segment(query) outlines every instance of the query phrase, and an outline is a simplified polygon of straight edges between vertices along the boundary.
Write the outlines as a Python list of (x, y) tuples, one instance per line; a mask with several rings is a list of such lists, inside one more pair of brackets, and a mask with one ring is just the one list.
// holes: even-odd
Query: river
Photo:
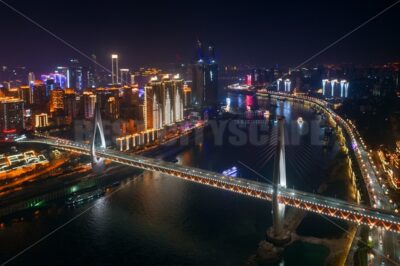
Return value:
[[(256, 250), (260, 241), (264, 238), (266, 229), (272, 224), (271, 203), (192, 183), (156, 173), (144, 172), (143, 175), (135, 175), (121, 183), (115, 193), (74, 209), (64, 207), (62, 201), (34, 214), (15, 214), (0, 230), (0, 262), (8, 259), (47, 234), (88, 208), (89, 210), (22, 254), (12, 261), (9, 265), (74, 265), (78, 264), (113, 265), (243, 265)], [(298, 143), (289, 142), (286, 148), (287, 186), (311, 192), (315, 191), (326, 180), (333, 160), (339, 151), (336, 142), (329, 150), (313, 142), (311, 134), (321, 135), (320, 127), (313, 127), (309, 130), (303, 129), (320, 119), (309, 107), (288, 102), (278, 102), (267, 99), (257, 99), (253, 96), (246, 96), (229, 94), (232, 110), (261, 109), (270, 110), (270, 119), (265, 134), (259, 138), (260, 142), (265, 141), (266, 145), (247, 142), (243, 145), (233, 145), (229, 141), (230, 133), (221, 134), (222, 146), (215, 138), (216, 129), (211, 127), (205, 130), (202, 141), (193, 141), (184, 147), (173, 147), (174, 152), (167, 155), (176, 158), (178, 163), (220, 172), (236, 165), (240, 176), (266, 183), (272, 176), (274, 146), (266, 143), (272, 138), (275, 125), (272, 119), (277, 115), (285, 115), (289, 140), (295, 134), (299, 134)], [(322, 265), (329, 252), (325, 246), (296, 242), (285, 250), (282, 265)], [(298, 234), (326, 238), (336, 238), (341, 236), (343, 232), (328, 221), (317, 215), (307, 215), (297, 230)], [(303, 128), (296, 128), (296, 119), (301, 116), (304, 120)], [(345, 196), (341, 188), (336, 191), (338, 197)], [(241, 119), (230, 120), (238, 124)], [(154, 156), (163, 157), (155, 152)]]

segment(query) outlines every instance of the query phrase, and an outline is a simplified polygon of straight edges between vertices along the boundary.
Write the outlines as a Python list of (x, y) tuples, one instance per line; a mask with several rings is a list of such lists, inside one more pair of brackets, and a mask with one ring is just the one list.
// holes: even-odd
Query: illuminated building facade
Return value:
[(118, 75), (119, 73), (118, 60), (118, 56), (117, 54), (113, 54), (111, 55), (112, 65), (112, 85), (117, 84), (119, 83), (119, 79)]
[(330, 81), (327, 79), (323, 79), (322, 82), (322, 95), (324, 96), (326, 95), (327, 87)]
[(208, 64), (205, 65), (205, 93), (204, 104), (207, 106), (215, 106), (218, 102), (218, 65), (216, 61), (215, 56), (214, 48), (213, 46), (209, 46), (209, 55)]
[(291, 81), (290, 79), (286, 79), (284, 82), (284, 86), (285, 92), (291, 92)]
[(83, 94), (83, 100), (84, 118), (86, 119), (90, 119), (94, 117), (94, 113), (96, 101), (96, 95), (89, 91), (85, 91)]
[(33, 104), (34, 103), (33, 92), (31, 87), (27, 86), (21, 86), (19, 89), (19, 98), (23, 100), (25, 104), (25, 106), (29, 106)]
[(131, 81), (130, 83), (130, 74), (129, 69), (120, 69), (120, 84), (124, 86), (126, 86), (130, 85)]
[(327, 79), (323, 79), (322, 82), (322, 95), (326, 97), (347, 98), (348, 98), (349, 88), (349, 82), (346, 80), (341, 80), (335, 79), (331, 80)]
[(36, 151), (31, 150), (33, 151), (27, 151), (23, 153), (14, 154), (8, 155), (4, 154), (0, 154), (0, 174), (2, 178), (5, 173), (5, 177), (7, 178), (7, 174), (8, 172), (16, 169), (20, 169), (26, 167), (30, 165), (42, 164), (43, 165), (48, 164), (49, 162), (43, 154), (38, 154), (34, 152)]
[(48, 115), (46, 113), (43, 113), (35, 115), (35, 128), (40, 128), (47, 127), (48, 125)]
[(108, 98), (106, 103), (105, 106), (105, 115), (106, 119), (113, 120), (115, 120), (119, 118), (119, 104), (118, 99), (117, 99), (113, 96), (112, 96)]
[(2, 97), (0, 100), (0, 131), (4, 134), (19, 133), (23, 131), (25, 127), (24, 116), (24, 101), (20, 99), (16, 98)]
[(126, 119), (142, 120), (141, 113), (141, 103), (139, 95), (139, 89), (137, 85), (135, 85), (131, 87), (123, 87), (122, 90), (122, 95), (120, 107), (121, 111), (121, 118)]
[(34, 72), (29, 72), (28, 75), (28, 83), (29, 85), (33, 85), (35, 81), (35, 76)]
[(56, 88), (50, 92), (50, 112), (55, 112), (59, 111), (64, 110), (64, 90), (60, 88)]
[[(41, 75), (41, 80), (47, 87), (47, 93), (49, 96), (50, 91), (55, 88), (58, 87), (62, 88), (66, 88), (68, 83), (68, 76), (64, 76), (64, 72), (60, 72), (57, 70), (54, 72), (56, 73), (51, 73), (47, 75)], [(56, 69), (59, 69), (63, 70), (63, 67), (59, 67)], [(65, 73), (69, 73), (70, 72), (65, 72)]]
[(192, 90), (189, 86), (185, 84), (183, 88), (184, 95), (183, 102), (184, 108), (187, 108), (191, 106), (192, 104)]
[(99, 107), (102, 117), (103, 117), (109, 120), (114, 120), (119, 118), (120, 116), (120, 106), (119, 95), (120, 91), (119, 88), (113, 88), (97, 88), (95, 92), (96, 94)]
[(197, 58), (192, 70), (193, 77), (192, 82), (192, 92), (193, 104), (197, 106), (215, 106), (218, 102), (218, 65), (215, 56), (214, 47), (210, 46), (208, 49), (208, 58), (205, 59), (202, 44), (199, 40), (197, 46)]
[(75, 118), (78, 116), (79, 112), (79, 108), (80, 98), (76, 93), (74, 90), (74, 89), (69, 88), (64, 90), (64, 111), (65, 115), (71, 119)]
[(72, 88), (78, 90), (76, 91), (81, 91), (83, 88), (83, 71), (81, 66), (80, 65), (78, 60), (76, 59), (71, 59), (70, 62), (70, 64), (68, 68), (68, 88)]
[(183, 80), (177, 75), (163, 75), (161, 78), (153, 77), (149, 84), (145, 88), (144, 115), (145, 129), (160, 129), (178, 122), (182, 121), (184, 117), (183, 114), (184, 108), (183, 99), (184, 101)]

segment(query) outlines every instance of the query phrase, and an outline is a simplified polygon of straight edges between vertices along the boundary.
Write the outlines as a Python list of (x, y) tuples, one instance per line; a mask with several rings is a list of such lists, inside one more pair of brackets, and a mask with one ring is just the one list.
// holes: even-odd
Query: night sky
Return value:
[[(158, 66), (162, 67), (172, 63), (189, 61), (194, 57), (196, 39), (200, 38), (205, 44), (214, 43), (220, 64), (249, 64), (261, 66), (283, 65), (297, 65), (396, 1), (390, 0), (362, 1), (245, 1), (147, 1), (103, 1), (99, 0), (61, 1), (31, 1), (7, 0), (8, 3), (86, 54), (95, 53), (102, 64), (109, 64), (109, 55), (113, 52), (120, 54), (120, 67)], [(54, 66), (65, 64), (69, 58), (77, 58), (83, 61), (82, 56), (0, 3), (0, 65), (25, 65), (34, 70), (51, 70)], [(400, 59), (400, 37), (399, 30), (400, 4), (399, 4), (345, 40), (314, 60), (313, 63), (383, 63)]]

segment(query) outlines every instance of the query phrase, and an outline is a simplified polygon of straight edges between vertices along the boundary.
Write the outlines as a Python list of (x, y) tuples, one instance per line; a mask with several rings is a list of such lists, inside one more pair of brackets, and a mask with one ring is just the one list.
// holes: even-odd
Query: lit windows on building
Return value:
[(174, 76), (170, 75), (163, 75), (161, 79), (157, 78), (156, 76), (152, 78), (149, 84), (145, 88), (144, 116), (145, 124), (145, 129), (160, 129), (166, 126), (172, 125), (175, 123), (183, 120), (183, 101), (184, 97), (183, 86), (183, 80), (177, 75)]
[(32, 105), (34, 101), (32, 88), (28, 86), (21, 86), (19, 89), (19, 98), (23, 100), (26, 106), (31, 105)]
[(48, 125), (48, 115), (46, 113), (43, 113), (35, 115), (35, 128), (40, 128), (47, 127)]
[(24, 115), (24, 101), (18, 98), (2, 97), (0, 100), (0, 131), (5, 134), (19, 133), (24, 130), (25, 126)]
[(119, 84), (119, 73), (118, 60), (118, 56), (117, 54), (113, 54), (111, 55), (112, 65), (112, 81), (111, 81), (113, 85), (115, 84)]
[(96, 95), (95, 95), (91, 92), (85, 91), (83, 94), (84, 115), (85, 119), (87, 119), (94, 118), (94, 112), (96, 101)]
[(58, 88), (53, 90), (52, 90), (50, 94), (50, 112), (55, 112), (60, 110), (64, 110), (64, 90), (60, 88)]

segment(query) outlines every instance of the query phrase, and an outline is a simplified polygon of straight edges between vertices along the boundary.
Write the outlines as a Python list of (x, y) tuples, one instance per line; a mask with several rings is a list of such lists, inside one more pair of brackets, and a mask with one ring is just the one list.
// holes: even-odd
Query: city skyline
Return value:
[(158, 3), (146, 1), (32, 1), (0, 0), (0, 33), (5, 37), (0, 44), (0, 265), (145, 265), (348, 266), (367, 266), (400, 265), (400, 52), (400, 36), (397, 31), (400, 0), (364, 1), (319, 1), (273, 2), (254, 0), (236, 2), (171, 0)]
[[(115, 12), (110, 12), (105, 1), (86, 1), (80, 4), (77, 10), (72, 2), (63, 8), (63, 12), (57, 12), (58, 19), (54, 20), (45, 14), (52, 9), (51, 2), (43, 1), (33, 4), (12, 2), (8, 3), (28, 17), (87, 55), (97, 54), (99, 63), (108, 67), (108, 55), (114, 53), (120, 54), (121, 65), (132, 67), (151, 65), (167, 66), (173, 64), (190, 62), (195, 56), (192, 51), (193, 43), (199, 38), (218, 47), (217, 56), (225, 64), (250, 64), (258, 66), (269, 66), (278, 64), (284, 66), (299, 64), (345, 34), (395, 2), (387, 1), (377, 3), (351, 2), (336, 2), (331, 6), (311, 1), (294, 4), (263, 3), (259, 1), (254, 1), (243, 4), (233, 4), (227, 5), (206, 1), (198, 5), (177, 1), (154, 7), (144, 3), (117, 2)], [(3, 35), (7, 37), (0, 55), (2, 65), (25, 65), (37, 71), (47, 71), (40, 62), (55, 66), (62, 65), (66, 58), (77, 58), (85, 64), (87, 60), (75, 51), (7, 7), (2, 2), (0, 21), (4, 26)], [(394, 7), (386, 12), (384, 16), (378, 17), (331, 49), (317, 58), (313, 62), (347, 63), (364, 64), (384, 63), (399, 59), (396, 47), (400, 46), (400, 36), (391, 33), (395, 30), (396, 20), (396, 10), (400, 7)], [(21, 49), (25, 42), (34, 39), (30, 44), (30, 49)], [(125, 18), (131, 11), (136, 19), (130, 20)], [(146, 16), (146, 11), (154, 14), (153, 20)], [(295, 22), (299, 20), (303, 21), (300, 27)], [(224, 30), (223, 38), (218, 32)], [(168, 14), (172, 14), (174, 19), (168, 18)]]

